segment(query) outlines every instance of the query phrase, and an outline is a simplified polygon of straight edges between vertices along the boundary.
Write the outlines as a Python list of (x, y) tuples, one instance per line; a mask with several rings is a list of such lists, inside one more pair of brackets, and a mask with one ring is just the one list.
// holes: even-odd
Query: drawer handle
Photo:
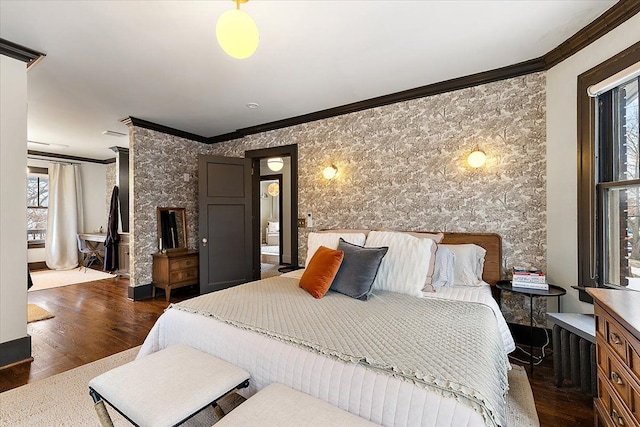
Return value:
[(616, 371), (611, 371), (611, 381), (619, 385), (624, 385), (624, 383)]
[(624, 383), (617, 372), (613, 371), (611, 371), (610, 376), (611, 380), (617, 384), (620, 385), (624, 385)]
[(614, 408), (611, 412), (611, 416), (615, 422), (616, 420), (618, 425), (623, 426), (625, 425), (624, 420), (617, 412)]
[(185, 266), (190, 266), (191, 265), (191, 261), (187, 261), (185, 264), (187, 265)]
[(612, 332), (610, 334), (610, 339), (614, 344), (618, 345), (622, 344), (622, 342), (620, 338), (616, 333)]

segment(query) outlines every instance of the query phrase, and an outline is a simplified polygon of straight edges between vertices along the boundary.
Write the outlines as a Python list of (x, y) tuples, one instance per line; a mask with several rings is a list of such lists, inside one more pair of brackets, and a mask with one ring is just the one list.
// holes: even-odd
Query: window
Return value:
[(597, 97), (597, 116), (596, 125), (599, 177), (598, 187), (601, 213), (598, 217), (598, 228), (601, 232), (601, 248), (598, 252), (602, 265), (602, 285), (625, 286), (640, 290), (640, 210), (639, 135), (638, 78), (634, 78)]
[(27, 242), (29, 248), (44, 247), (46, 236), (48, 209), (48, 201), (49, 189), (48, 170), (44, 168), (29, 167), (27, 179)]
[[(640, 43), (636, 43), (624, 51), (579, 76), (578, 81), (578, 271), (579, 285), (584, 287), (603, 286), (634, 288), (640, 290), (640, 150), (638, 128), (639, 119), (637, 74), (629, 74), (628, 70), (640, 62)], [(599, 88), (597, 98), (590, 97), (586, 90), (594, 85)], [(579, 294), (581, 301), (591, 301), (590, 296), (581, 290)]]

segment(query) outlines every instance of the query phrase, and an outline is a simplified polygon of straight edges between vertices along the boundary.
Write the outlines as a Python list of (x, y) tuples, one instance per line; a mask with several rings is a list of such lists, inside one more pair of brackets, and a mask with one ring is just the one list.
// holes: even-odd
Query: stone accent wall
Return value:
[[(505, 273), (514, 265), (531, 265), (546, 269), (546, 170), (545, 73), (536, 73), (525, 76), (390, 105), (255, 135), (208, 146), (137, 128), (134, 140), (135, 180), (142, 179), (145, 184), (134, 183), (135, 229), (146, 236), (135, 251), (136, 256), (148, 256), (149, 263), (136, 264), (136, 285), (150, 282), (150, 253), (155, 249), (155, 229), (142, 224), (148, 222), (155, 228), (154, 207), (182, 193), (174, 178), (166, 178), (167, 171), (190, 169), (197, 173), (196, 152), (241, 157), (249, 150), (297, 143), (299, 152), (299, 214), (313, 213), (314, 229), (300, 229), (299, 260), (305, 260), (307, 232), (322, 228), (371, 228), (382, 227), (390, 229), (471, 232), (494, 232), (502, 235)], [(528, 298), (504, 294), (503, 310), (508, 321), (528, 324)], [(487, 164), (476, 171), (467, 165), (466, 158), (476, 147), (487, 153)], [(335, 179), (329, 182), (322, 177), (322, 169), (334, 163), (340, 171)], [(536, 323), (545, 322), (546, 300), (536, 299)], [(191, 222), (196, 218), (197, 196), (193, 196), (196, 203), (187, 209)], [(188, 149), (175, 152), (174, 144), (187, 145)], [(197, 192), (196, 179), (189, 186)], [(139, 203), (146, 205), (139, 217)]]
[(110, 163), (106, 165), (106, 193), (105, 212), (106, 210), (105, 218), (107, 221), (105, 228), (108, 226), (108, 222), (110, 206), (112, 192), (114, 187), (116, 184), (116, 177), (117, 173), (116, 162)]
[[(142, 128), (133, 128), (130, 133), (130, 219), (131, 245), (130, 250), (131, 286), (148, 285), (152, 280), (152, 254), (158, 251), (157, 218), (157, 207), (185, 207), (187, 218), (188, 249), (196, 249), (198, 237), (198, 155), (210, 153), (211, 147), (205, 144)], [(184, 173), (189, 174), (189, 182), (184, 181)]]

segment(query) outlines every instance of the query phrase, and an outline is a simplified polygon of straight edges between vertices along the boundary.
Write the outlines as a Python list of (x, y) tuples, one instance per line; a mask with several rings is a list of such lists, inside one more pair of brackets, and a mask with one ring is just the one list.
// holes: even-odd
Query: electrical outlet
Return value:
[(306, 228), (306, 218), (298, 218), (298, 227), (301, 228)]

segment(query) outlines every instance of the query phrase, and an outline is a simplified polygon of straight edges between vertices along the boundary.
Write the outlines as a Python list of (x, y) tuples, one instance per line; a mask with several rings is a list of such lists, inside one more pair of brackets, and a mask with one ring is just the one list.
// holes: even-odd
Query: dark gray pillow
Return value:
[(340, 238), (338, 248), (339, 250), (344, 252), (344, 257), (339, 269), (331, 285), (330, 290), (335, 291), (360, 300), (368, 300), (371, 293), (372, 286), (382, 260), (388, 251), (388, 247), (372, 248), (355, 245), (347, 242)]

